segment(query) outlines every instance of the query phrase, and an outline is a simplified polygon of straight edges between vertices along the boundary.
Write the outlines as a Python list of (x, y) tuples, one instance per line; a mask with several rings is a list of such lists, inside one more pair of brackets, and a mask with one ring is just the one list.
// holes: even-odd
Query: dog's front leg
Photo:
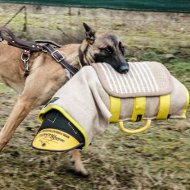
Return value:
[(2, 129), (0, 133), (0, 150), (4, 149), (3, 148), (8, 142), (10, 140), (16, 129), (19, 125), (24, 119), (28, 114), (32, 108), (36, 105), (36, 100), (31, 98), (26, 98), (23, 94), (23, 96), (21, 95), (18, 100), (13, 109), (7, 121)]
[[(27, 78), (25, 82), (25, 86), (23, 91), (16, 103), (7, 121), (4, 126), (0, 132), (0, 149), (1, 151), (11, 138), (14, 133), (16, 129), (19, 125), (25, 118), (31, 110), (46, 101), (51, 97), (54, 92), (51, 92), (51, 87), (54, 85), (49, 82), (50, 79), (45, 77), (49, 75), (45, 72), (47, 72), (52, 69), (48, 68), (45, 68), (49, 65), (42, 67), (39, 66), (44, 62), (44, 60), (43, 56), (39, 56), (34, 62), (33, 64), (35, 68), (31, 72), (31, 73)], [(43, 92), (45, 91), (46, 93)]]
[(71, 162), (73, 162), (74, 166), (74, 169), (77, 173), (82, 175), (83, 176), (88, 176), (88, 173), (83, 164), (81, 158), (80, 151), (77, 149), (73, 150), (71, 152), (72, 155)]

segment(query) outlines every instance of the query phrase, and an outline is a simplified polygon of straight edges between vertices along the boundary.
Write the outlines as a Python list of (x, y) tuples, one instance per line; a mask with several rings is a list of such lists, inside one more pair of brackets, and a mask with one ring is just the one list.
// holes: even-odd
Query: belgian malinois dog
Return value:
[[(6, 43), (0, 42), (0, 79), (7, 85), (15, 90), (20, 94), (17, 101), (4, 126), (0, 132), (0, 149), (1, 151), (11, 138), (19, 124), (23, 121), (30, 111), (38, 106), (42, 105), (47, 102), (62, 85), (67, 81), (66, 70), (49, 55), (43, 52), (36, 52), (32, 53), (29, 62), (30, 73), (26, 78), (23, 73), (23, 63), (20, 57), (23, 50), (19, 48), (7, 45)], [(76, 68), (96, 62), (106, 62), (112, 66), (120, 73), (126, 73), (128, 70), (128, 64), (124, 58), (124, 47), (118, 37), (112, 34), (105, 33), (103, 34), (96, 34), (94, 30), (84, 23), (84, 27), (86, 35), (85, 39), (83, 40), (81, 44), (70, 44), (58, 49), (59, 52), (65, 56), (67, 62), (76, 67)], [(74, 167), (77, 172), (86, 175), (87, 172), (82, 164), (79, 150), (72, 150), (72, 158), (74, 162)]]

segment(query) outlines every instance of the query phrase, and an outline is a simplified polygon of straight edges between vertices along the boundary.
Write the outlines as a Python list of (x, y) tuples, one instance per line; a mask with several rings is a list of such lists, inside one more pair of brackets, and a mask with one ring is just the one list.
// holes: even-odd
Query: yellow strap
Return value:
[(76, 121), (62, 108), (58, 106), (54, 105), (53, 105), (51, 106), (50, 106), (46, 108), (41, 110), (39, 115), (38, 116), (39, 121), (42, 123), (44, 119), (43, 118), (44, 115), (48, 112), (53, 109), (57, 110), (65, 116), (77, 129), (81, 132), (84, 137), (85, 141), (85, 148), (88, 148), (88, 137), (85, 131), (80, 125), (77, 121)]
[(132, 114), (131, 120), (135, 122), (135, 121), (139, 121), (143, 119), (146, 109), (146, 97), (138, 97), (134, 99), (133, 113)]
[(129, 134), (134, 134), (143, 132), (149, 128), (151, 124), (151, 120), (149, 118), (146, 123), (143, 127), (136, 129), (129, 129), (125, 128), (123, 122), (119, 122), (119, 128), (123, 131)]
[(169, 114), (170, 108), (170, 95), (162, 95), (164, 96), (160, 96), (160, 100), (158, 112), (156, 119), (167, 119)]
[(109, 121), (112, 122), (118, 122), (119, 120), (121, 106), (121, 102), (120, 98), (118, 98), (110, 96), (110, 111), (112, 115), (112, 116)]
[(184, 85), (186, 96), (186, 102), (183, 112), (182, 116), (185, 120), (186, 116), (186, 114), (188, 106), (189, 106), (189, 100), (190, 102), (189, 98), (190, 100), (189, 93), (186, 87)]

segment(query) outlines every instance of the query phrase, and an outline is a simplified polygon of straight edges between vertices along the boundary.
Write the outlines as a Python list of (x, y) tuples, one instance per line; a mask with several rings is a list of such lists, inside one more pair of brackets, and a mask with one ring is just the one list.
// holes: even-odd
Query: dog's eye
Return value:
[(113, 53), (113, 48), (110, 46), (106, 46), (108, 47), (100, 48), (99, 48), (101, 52), (107, 55), (109, 55)]
[(110, 46), (108, 46), (104, 48), (104, 51), (107, 53), (112, 54), (113, 52), (113, 48)]

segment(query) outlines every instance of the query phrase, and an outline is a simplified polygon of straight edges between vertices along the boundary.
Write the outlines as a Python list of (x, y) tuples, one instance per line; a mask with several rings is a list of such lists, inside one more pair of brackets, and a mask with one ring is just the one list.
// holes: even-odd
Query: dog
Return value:
[[(11, 46), (1, 42), (0, 45), (0, 80), (10, 87), (17, 91), (20, 94), (17, 101), (4, 126), (0, 132), (0, 150), (2, 150), (11, 138), (19, 125), (25, 118), (31, 110), (46, 103), (62, 85), (64, 85), (67, 80), (67, 73), (65, 69), (52, 58), (49, 54), (42, 52), (33, 52), (29, 60), (30, 73), (26, 78), (23, 73), (23, 64), (20, 57), (23, 50), (19, 48)], [(124, 57), (124, 47), (116, 35), (107, 33), (99, 34), (89, 26), (87, 24), (83, 23), (85, 31), (85, 38), (81, 44), (69, 44), (57, 49), (65, 58), (67, 62), (77, 68), (96, 62), (106, 62), (119, 72), (122, 73), (126, 73), (129, 68), (128, 64)], [(74, 162), (74, 170), (84, 175), (88, 174), (81, 161), (80, 154), (78, 150), (72, 150), (72, 158)]]

